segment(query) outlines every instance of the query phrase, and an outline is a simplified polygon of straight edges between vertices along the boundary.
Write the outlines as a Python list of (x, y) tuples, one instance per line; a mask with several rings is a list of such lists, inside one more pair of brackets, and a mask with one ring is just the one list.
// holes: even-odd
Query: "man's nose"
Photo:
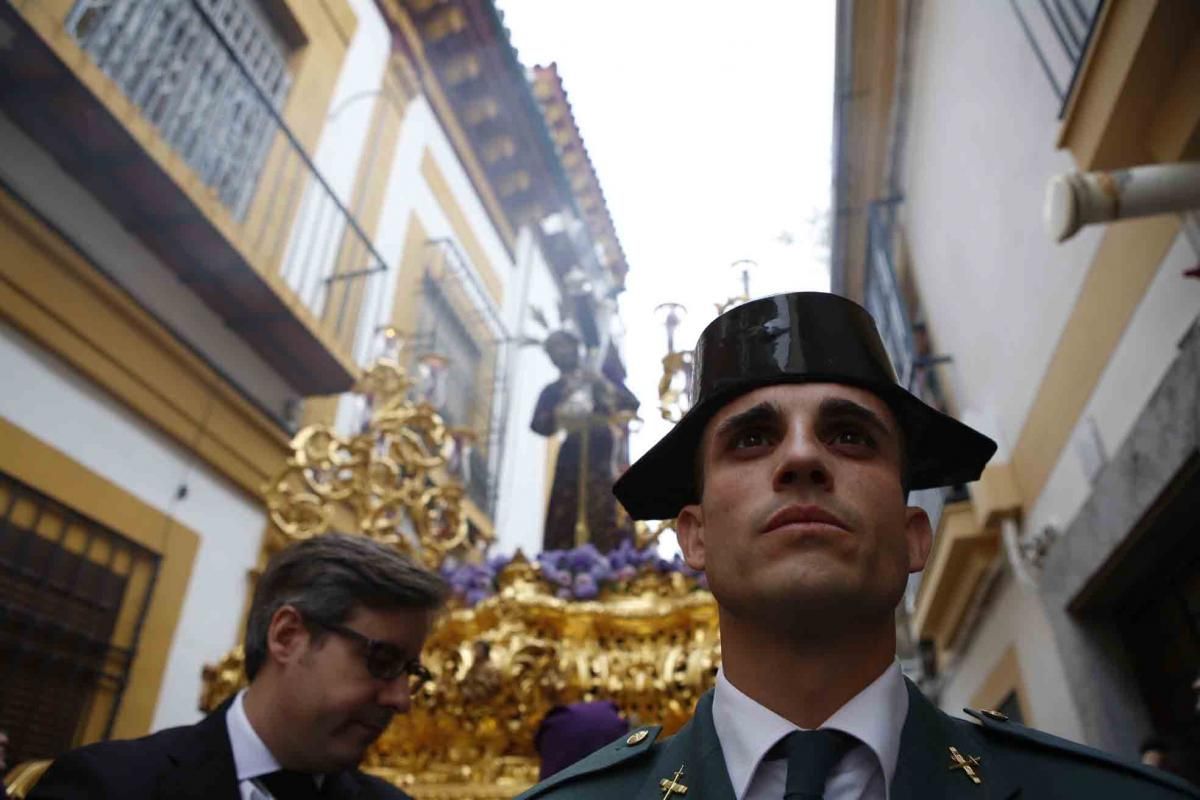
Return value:
[(405, 673), (390, 681), (387, 681), (381, 690), (378, 700), (379, 704), (397, 714), (405, 713), (411, 708), (412, 694), (410, 683), (410, 677)]
[(773, 477), (773, 486), (776, 491), (783, 491), (800, 487), (811, 487), (827, 489), (831, 486), (831, 475), (827, 461), (828, 454), (819, 439), (813, 432), (800, 428), (793, 428), (788, 433), (777, 451), (779, 459)]

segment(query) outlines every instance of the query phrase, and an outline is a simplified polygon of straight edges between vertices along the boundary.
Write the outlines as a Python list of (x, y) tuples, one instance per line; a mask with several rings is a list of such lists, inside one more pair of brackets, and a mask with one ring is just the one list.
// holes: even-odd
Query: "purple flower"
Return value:
[(576, 572), (590, 569), (592, 565), (603, 558), (597, 549), (590, 542), (579, 547), (565, 552), (567, 565), (571, 570)]
[(544, 551), (537, 556), (537, 561), (544, 567), (562, 568), (565, 551)]
[(465, 600), (468, 606), (473, 607), (488, 597), (490, 593), (480, 589), (472, 589), (466, 593)]
[(553, 584), (563, 587), (569, 587), (572, 583), (572, 576), (569, 571), (550, 567), (544, 567), (542, 572), (546, 580)]
[(637, 570), (634, 566), (630, 565), (623, 566), (614, 573), (616, 580), (628, 581), (637, 575)]
[(591, 567), (588, 573), (598, 583), (610, 580), (613, 574), (613, 570), (607, 560), (601, 559), (594, 563)]
[(596, 597), (599, 592), (597, 583), (590, 573), (585, 572), (575, 576), (574, 585), (574, 594), (577, 599), (590, 599)]

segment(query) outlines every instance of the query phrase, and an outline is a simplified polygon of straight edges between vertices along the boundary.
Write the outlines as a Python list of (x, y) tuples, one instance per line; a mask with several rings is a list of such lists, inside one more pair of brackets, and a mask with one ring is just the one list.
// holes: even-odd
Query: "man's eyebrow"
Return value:
[(754, 425), (774, 422), (782, 417), (782, 411), (777, 404), (768, 401), (764, 401), (746, 410), (734, 415), (721, 422), (715, 432), (714, 438), (720, 440), (732, 432)]
[(865, 406), (844, 398), (832, 397), (822, 400), (818, 412), (820, 418), (849, 418), (865, 424), (875, 430), (877, 434), (895, 438), (896, 434), (888, 424), (877, 414)]

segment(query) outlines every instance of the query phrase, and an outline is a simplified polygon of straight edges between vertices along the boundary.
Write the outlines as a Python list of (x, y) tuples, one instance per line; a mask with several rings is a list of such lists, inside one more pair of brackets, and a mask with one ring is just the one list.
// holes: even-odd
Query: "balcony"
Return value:
[(951, 361), (950, 356), (931, 354), (923, 337), (919, 340), (916, 333), (923, 330), (923, 325), (914, 323), (896, 273), (894, 251), (897, 224), (895, 202), (876, 201), (868, 204), (866, 260), (864, 276), (864, 306), (875, 320), (885, 347), (895, 369), (898, 383), (935, 408), (945, 411), (947, 406), (935, 366)]
[(1077, 75), (1103, 4), (1103, 0), (1009, 0), (1010, 6), (1043, 72), (1060, 102), (1059, 119), (1064, 114), (1075, 84)]
[(299, 394), (327, 394), (349, 389), (358, 370), (352, 356), (360, 333), (358, 312), (379, 291), (386, 265), (366, 233), (322, 176), (280, 113), (290, 85), (285, 59), (274, 55), (255, 4), (238, 0), (126, 0), (96, 1), (19, 0), (0, 4), (0, 75), (0, 110), (43, 147), (289, 383)]
[(505, 441), (508, 397), (506, 365), (508, 334), (495, 304), (468, 258), (451, 239), (437, 239), (426, 242), (425, 274), (421, 286), (421, 300), (414, 341), (417, 350), (435, 352), (449, 359), (445, 401), (439, 409), (449, 425), (471, 429), (479, 439), (471, 452), (469, 478), (466, 483), (468, 497), (482, 514), (490, 516), (495, 506), (496, 476), (500, 467)]

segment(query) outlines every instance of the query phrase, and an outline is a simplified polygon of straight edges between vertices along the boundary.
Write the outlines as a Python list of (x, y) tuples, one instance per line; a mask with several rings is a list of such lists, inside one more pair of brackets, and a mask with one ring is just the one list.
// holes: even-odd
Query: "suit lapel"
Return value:
[(226, 726), (226, 714), (232, 701), (228, 701), (182, 735), (167, 754), (172, 765), (159, 781), (158, 794), (161, 799), (178, 798), (182, 800), (206, 798), (236, 800), (240, 798), (232, 750)]
[(710, 690), (699, 700), (692, 718), (677, 734), (666, 741), (658, 751), (645, 782), (633, 800), (660, 800), (666, 791), (659, 783), (664, 779), (672, 779), (682, 767), (682, 773), (676, 782), (687, 787), (686, 795), (671, 794), (671, 800), (735, 800), (719, 741), (712, 720), (712, 702), (713, 694)]
[(353, 800), (358, 797), (364, 788), (364, 781), (360, 780), (350, 771), (343, 771), (326, 776), (326, 784), (323, 788), (323, 794), (338, 800)]
[[(891, 787), (890, 800), (917, 800), (925, 798), (944, 798), (948, 800), (1009, 800), (1020, 793), (1017, 772), (1004, 768), (1003, 755), (988, 746), (978, 727), (967, 722), (957, 722), (939, 710), (910, 682), (906, 681), (909, 695), (909, 707), (902, 733), (897, 768)], [(975, 784), (962, 768), (954, 768), (950, 747), (954, 747), (964, 758), (976, 757), (980, 760), (976, 771), (982, 782)]]

